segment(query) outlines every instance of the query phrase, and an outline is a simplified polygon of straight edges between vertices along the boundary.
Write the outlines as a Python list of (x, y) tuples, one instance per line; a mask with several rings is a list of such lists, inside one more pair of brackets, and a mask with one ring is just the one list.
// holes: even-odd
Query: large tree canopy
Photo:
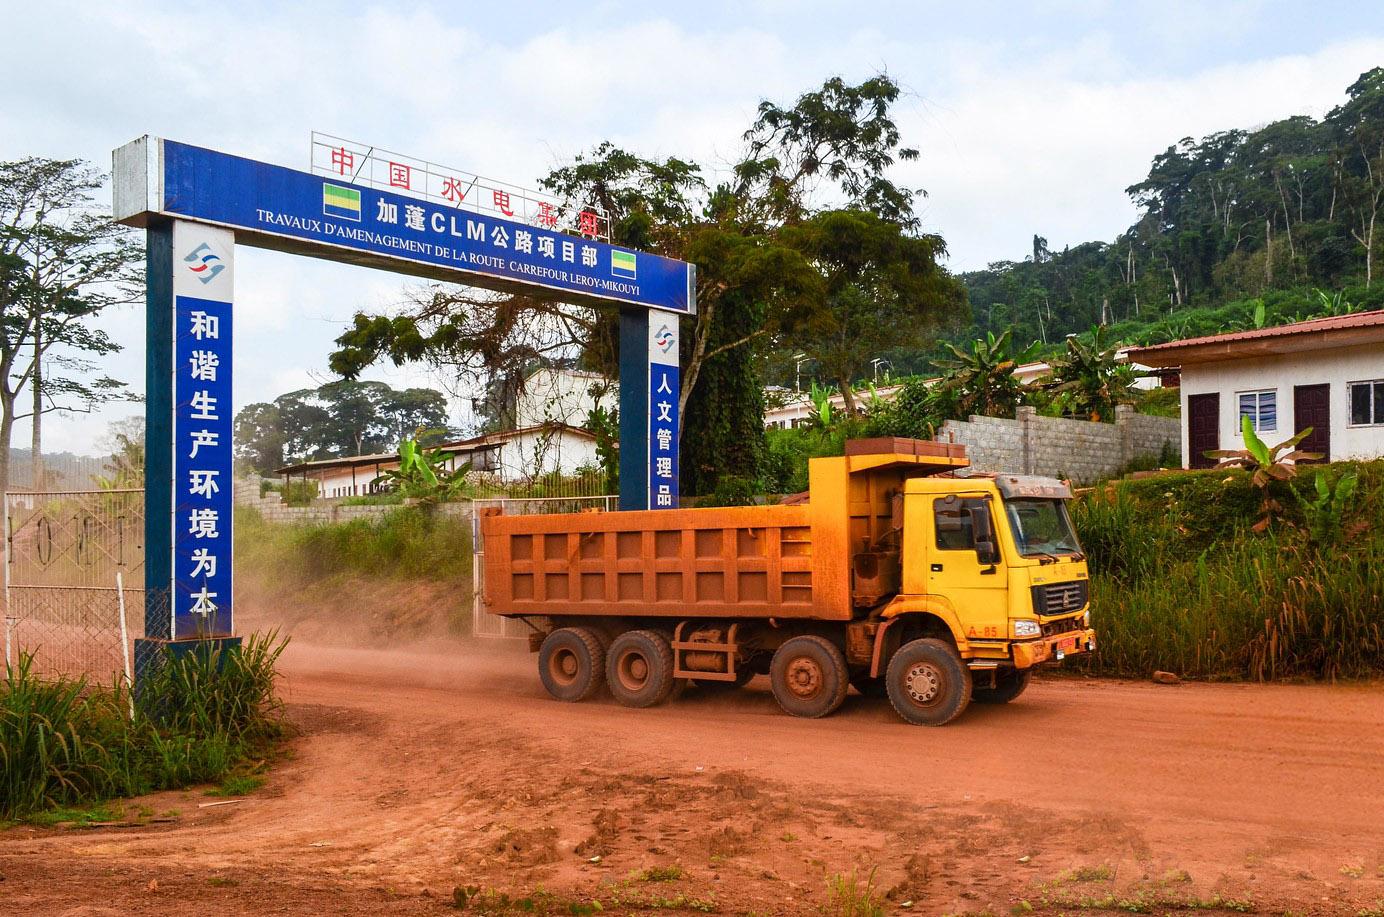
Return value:
[[(605, 142), (548, 175), (542, 184), (576, 208), (598, 206), (611, 217), (612, 241), (696, 263), (698, 315), (684, 319), (682, 340), (683, 490), (693, 494), (710, 492), (724, 474), (757, 479), (763, 451), (761, 355), (783, 336), (810, 337), (812, 324), (860, 328), (870, 312), (909, 322), (908, 340), (917, 340), (949, 310), (963, 309), (964, 297), (936, 263), (945, 250), (937, 236), (915, 236), (914, 191), (898, 186), (886, 174), (895, 161), (916, 158), (917, 151), (903, 146), (890, 111), (901, 90), (884, 74), (854, 85), (834, 77), (786, 107), (766, 100), (743, 137), (744, 150), (725, 180), (710, 185), (701, 166), (683, 158), (648, 159)], [(534, 365), (577, 354), (582, 365), (613, 375), (617, 364), (614, 311), (543, 302), (528, 297), (483, 295), (437, 284), (410, 296), (403, 309), (389, 316), (358, 314), (332, 359), (332, 368), (350, 378), (375, 360), (424, 360), (478, 377), (517, 380)], [(846, 255), (851, 226), (874, 247), (866, 259)], [(843, 206), (854, 216), (816, 221), (817, 214)], [(838, 359), (846, 375), (861, 357), (841, 354)]]
[(336, 381), (314, 389), (299, 390), (281, 395), (271, 403), (252, 403), (243, 408), (235, 417), (235, 447), (237, 460), (245, 468), (268, 474), (287, 463), (395, 450), (402, 439), (423, 430), (422, 442), (426, 445), (448, 437), (448, 409), (445, 395), (435, 390), (419, 388), (396, 390), (381, 382)]

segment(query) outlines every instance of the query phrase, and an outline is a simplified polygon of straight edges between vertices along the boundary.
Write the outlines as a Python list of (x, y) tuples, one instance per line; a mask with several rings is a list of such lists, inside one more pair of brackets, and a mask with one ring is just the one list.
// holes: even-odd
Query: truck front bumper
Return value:
[(1096, 647), (1095, 631), (1089, 628), (1079, 631), (1069, 632), (1056, 636), (1011, 644), (1014, 664), (1017, 669), (1025, 669), (1051, 661), (1059, 661), (1070, 656), (1093, 652)]

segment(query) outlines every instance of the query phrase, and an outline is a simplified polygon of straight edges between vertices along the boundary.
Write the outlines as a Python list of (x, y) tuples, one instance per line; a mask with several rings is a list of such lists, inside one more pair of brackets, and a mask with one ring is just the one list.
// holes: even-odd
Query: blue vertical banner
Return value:
[(679, 504), (679, 411), (680, 381), (678, 321), (677, 315), (650, 311), (648, 318), (649, 345), (648, 352), (648, 508), (653, 509), (677, 508)]
[(173, 394), (171, 560), (172, 639), (183, 639), (232, 635), (232, 527), (234, 483), (232, 469), (232, 306), (233, 234), (227, 230), (179, 221), (173, 225), (174, 299), (172, 389)]

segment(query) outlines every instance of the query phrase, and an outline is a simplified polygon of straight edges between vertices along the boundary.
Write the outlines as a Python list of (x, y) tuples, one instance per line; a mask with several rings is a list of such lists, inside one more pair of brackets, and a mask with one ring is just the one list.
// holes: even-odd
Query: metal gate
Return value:
[(480, 532), (480, 519), (485, 509), (499, 508), (506, 515), (569, 513), (595, 510), (610, 511), (618, 507), (618, 495), (584, 497), (562, 497), (527, 499), (517, 498), (478, 499), (472, 503), (473, 579), (473, 634), (477, 636), (507, 638), (527, 638), (532, 629), (519, 620), (502, 617), (489, 613), (484, 603), (484, 547)]
[(32, 655), (35, 672), (47, 675), (86, 676), (98, 682), (109, 682), (126, 669), (131, 641), (144, 633), (144, 505), (142, 488), (104, 490), (6, 494), (4, 499), (5, 527), (4, 631), (6, 664), (15, 664), (21, 651)]

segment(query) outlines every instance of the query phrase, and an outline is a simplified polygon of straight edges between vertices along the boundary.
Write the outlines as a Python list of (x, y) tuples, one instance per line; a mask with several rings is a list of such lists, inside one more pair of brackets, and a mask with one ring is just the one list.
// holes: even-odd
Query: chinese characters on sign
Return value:
[[(232, 404), (231, 400), (232, 322), (230, 270), (213, 285), (183, 277), (183, 260), (175, 257), (173, 403), (172, 626), (174, 638), (232, 634), (232, 543)], [(200, 250), (209, 250), (229, 266), (234, 238), (224, 230), (179, 223), (174, 230), (176, 252), (195, 242)]]
[(607, 214), (598, 208), (568, 208), (556, 197), (383, 150), (372, 146), (313, 131), (311, 166), (313, 174), (378, 189), (396, 189), (473, 213), (498, 215), (544, 229), (561, 229), (592, 240), (609, 241), (610, 221)]
[(680, 375), (678, 333), (678, 318), (654, 312), (649, 315), (649, 357), (648, 504), (649, 509), (676, 508), (679, 504), (679, 477), (678, 464)]

